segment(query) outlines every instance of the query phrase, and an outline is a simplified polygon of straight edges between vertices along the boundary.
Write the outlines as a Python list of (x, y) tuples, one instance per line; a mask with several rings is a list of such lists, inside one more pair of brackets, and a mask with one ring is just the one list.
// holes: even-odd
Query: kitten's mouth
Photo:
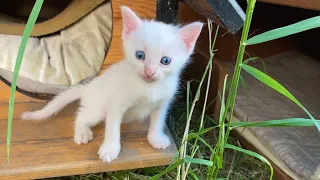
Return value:
[(143, 75), (145, 76), (142, 76), (142, 77), (146, 82), (151, 83), (157, 80), (153, 77), (147, 76)]

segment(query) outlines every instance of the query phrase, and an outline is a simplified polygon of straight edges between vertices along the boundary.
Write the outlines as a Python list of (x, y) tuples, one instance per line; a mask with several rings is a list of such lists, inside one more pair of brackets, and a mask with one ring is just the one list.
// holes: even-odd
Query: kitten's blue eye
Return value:
[(136, 58), (140, 60), (144, 60), (145, 58), (145, 53), (142, 51), (136, 51)]
[(165, 65), (169, 65), (171, 62), (171, 58), (164, 56), (163, 58), (162, 56), (160, 63), (161, 61), (161, 64)]

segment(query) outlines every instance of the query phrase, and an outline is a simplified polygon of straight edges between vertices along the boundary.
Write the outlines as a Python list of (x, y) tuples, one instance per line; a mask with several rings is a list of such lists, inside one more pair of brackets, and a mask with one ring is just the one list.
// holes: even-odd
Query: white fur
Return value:
[[(134, 23), (132, 28), (131, 26), (127, 27), (127, 34), (123, 34), (123, 42), (125, 55), (125, 59), (107, 69), (102, 75), (95, 78), (89, 84), (72, 88), (58, 95), (42, 109), (34, 112), (26, 112), (21, 115), (22, 119), (35, 119), (40, 120), (51, 116), (60, 110), (66, 105), (71, 102), (80, 99), (80, 105), (75, 122), (75, 130), (74, 141), (78, 144), (86, 144), (94, 137), (91, 128), (103, 120), (106, 125), (105, 136), (104, 140), (98, 152), (100, 158), (105, 162), (110, 162), (118, 157), (121, 148), (120, 141), (120, 126), (122, 122), (129, 122), (135, 120), (144, 120), (149, 118), (151, 122), (148, 134), (148, 141), (154, 148), (161, 149), (167, 148), (171, 144), (168, 136), (164, 134), (165, 118), (171, 102), (178, 88), (179, 74), (187, 62), (193, 50), (194, 42), (191, 50), (186, 48), (184, 41), (179, 34), (180, 29), (177, 27), (153, 21), (142, 21), (136, 16), (132, 15), (133, 12), (128, 7), (122, 7), (124, 22), (128, 21)], [(146, 66), (151, 65), (155, 73), (150, 79), (146, 79), (144, 73)], [(136, 50), (145, 50), (145, 61), (138, 60), (135, 56)], [(161, 64), (160, 60), (164, 56), (169, 56), (173, 61), (168, 65)], [(192, 34), (197, 37), (199, 33)], [(182, 35), (186, 38), (186, 33)], [(135, 31), (130, 32), (131, 28)]]

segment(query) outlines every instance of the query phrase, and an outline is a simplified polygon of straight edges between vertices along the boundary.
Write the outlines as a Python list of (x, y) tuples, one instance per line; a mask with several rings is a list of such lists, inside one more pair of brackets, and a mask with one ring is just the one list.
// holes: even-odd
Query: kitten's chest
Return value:
[(150, 101), (141, 100), (135, 105), (129, 108), (126, 112), (124, 116), (124, 121), (127, 122), (138, 120), (138, 121), (145, 120), (153, 110), (157, 108), (156, 104), (154, 103), (148, 102)]
[(173, 89), (168, 90), (167, 87), (160, 86), (152, 89), (148, 89), (148, 91), (144, 91), (144, 95), (143, 93), (140, 98), (135, 102), (133, 106), (129, 108), (125, 114), (125, 121), (142, 120), (146, 119), (152, 111), (158, 108), (165, 102), (169, 100), (170, 100), (173, 95)]

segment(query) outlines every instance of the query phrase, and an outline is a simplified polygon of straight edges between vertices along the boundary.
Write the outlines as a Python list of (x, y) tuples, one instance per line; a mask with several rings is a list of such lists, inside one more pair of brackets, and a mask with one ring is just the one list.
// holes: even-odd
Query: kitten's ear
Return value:
[(188, 52), (191, 53), (194, 49), (194, 47), (199, 35), (200, 35), (203, 25), (203, 23), (199, 22), (196, 22), (189, 24), (181, 28), (179, 31), (180, 38), (181, 38), (186, 47)]
[(122, 15), (123, 23), (123, 35), (125, 38), (131, 33), (136, 30), (142, 25), (142, 21), (130, 8), (125, 6), (121, 6)]

